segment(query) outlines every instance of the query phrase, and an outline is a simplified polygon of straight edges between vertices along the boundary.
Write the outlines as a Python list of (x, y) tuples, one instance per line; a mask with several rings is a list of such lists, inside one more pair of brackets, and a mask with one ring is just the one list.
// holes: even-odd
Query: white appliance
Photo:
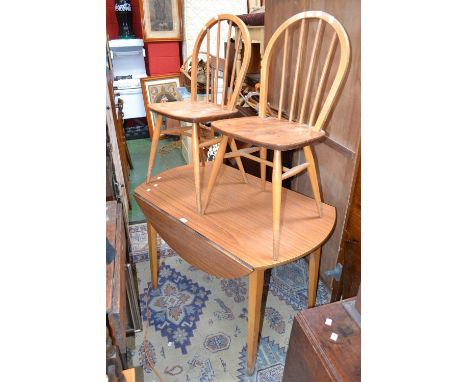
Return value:
[(114, 78), (113, 85), (115, 97), (115, 105), (120, 97), (123, 101), (123, 107), (124, 119), (146, 117), (144, 102), (140, 81), (140, 78), (147, 77), (144, 60), (145, 52), (142, 39), (116, 39), (109, 42)]

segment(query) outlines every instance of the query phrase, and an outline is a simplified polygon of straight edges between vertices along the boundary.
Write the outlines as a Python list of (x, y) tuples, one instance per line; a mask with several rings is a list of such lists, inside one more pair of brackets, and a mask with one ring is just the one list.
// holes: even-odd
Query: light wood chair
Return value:
[[(273, 224), (273, 260), (277, 262), (279, 251), (282, 181), (307, 170), (317, 208), (318, 216), (322, 215), (320, 191), (315, 162), (310, 144), (325, 135), (322, 129), (339, 95), (340, 90), (345, 81), (350, 59), (350, 44), (346, 31), (337, 19), (323, 11), (309, 11), (297, 14), (284, 22), (272, 36), (266, 48), (262, 63), (259, 116), (240, 118), (214, 122), (212, 126), (224, 135), (211, 172), (206, 194), (205, 213), (219, 171), (224, 158), (243, 157), (259, 162), (261, 167), (261, 187), (265, 191), (266, 179), (266, 166), (272, 167)], [(273, 108), (267, 101), (269, 94), (269, 74), (272, 64), (272, 56), (282, 48), (280, 71), (279, 98), (276, 118), (268, 115)], [(282, 166), (281, 153), (293, 149), (303, 149), (306, 162), (289, 169)], [(258, 147), (250, 147), (225, 154), (226, 147), (228, 140), (233, 138)], [(330, 42), (324, 56), (320, 54), (325, 31)], [(313, 44), (310, 58), (303, 57), (307, 44)], [(267, 149), (275, 150), (273, 162), (267, 161)], [(285, 77), (291, 78), (292, 89), (285, 89)], [(289, 114), (285, 114), (285, 101), (289, 94)], [(334, 61), (338, 44), (340, 48), (340, 57), (338, 61)], [(327, 93), (328, 78), (333, 79)], [(310, 30), (316, 34), (313, 38), (308, 37)], [(304, 75), (305, 81), (299, 81), (300, 73)], [(318, 71), (320, 65), (322, 67), (320, 76), (315, 76)], [(291, 66), (295, 67), (294, 74), (289, 72)], [(260, 151), (260, 158), (251, 154)], [(302, 92), (302, 102), (298, 99)], [(297, 54), (293, 55), (295, 46)], [(299, 40), (297, 44), (295, 37)], [(334, 73), (334, 77), (329, 74)]]
[[(146, 183), (150, 183), (152, 170), (157, 150), (162, 120), (163, 115), (176, 120), (189, 122), (193, 125), (184, 127), (161, 131), (166, 135), (185, 135), (192, 138), (192, 153), (197, 212), (201, 214), (200, 161), (204, 166), (204, 158), (200, 156), (200, 148), (205, 148), (220, 142), (222, 138), (212, 138), (200, 143), (200, 124), (213, 121), (232, 117), (237, 114), (236, 105), (241, 88), (251, 58), (251, 41), (249, 33), (244, 23), (236, 16), (229, 14), (220, 14), (207, 22), (196, 39), (192, 55), (191, 78), (191, 100), (186, 102), (182, 101), (178, 102), (158, 103), (148, 105), (149, 109), (157, 115), (152, 141)], [(207, 67), (206, 72), (206, 99), (202, 101), (197, 101), (197, 80), (200, 49), (204, 40), (206, 44)], [(240, 41), (244, 41), (241, 68), (238, 73), (231, 68), (228, 78), (228, 66), (232, 32), (236, 32), (235, 49), (235, 58), (240, 54)], [(221, 32), (224, 23), (227, 23), (227, 34), (226, 59), (220, 58)], [(221, 101), (218, 103), (218, 83), (221, 70), (223, 74)], [(238, 156), (236, 163), (242, 174), (243, 180), (247, 182), (241, 160)], [(211, 46), (210, 39), (216, 39), (216, 54), (210, 53)], [(237, 151), (236, 143), (231, 138), (230, 145), (232, 150)], [(224, 69), (219, 67), (224, 60)]]

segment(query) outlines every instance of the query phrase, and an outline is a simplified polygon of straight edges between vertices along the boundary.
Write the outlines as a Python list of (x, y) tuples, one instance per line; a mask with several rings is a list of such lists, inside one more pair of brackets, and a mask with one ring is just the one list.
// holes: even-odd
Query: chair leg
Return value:
[(192, 123), (192, 159), (194, 175), (195, 183), (196, 202), (197, 212), (202, 215), (201, 202), (200, 178), (200, 165), (199, 150), (200, 152), (199, 144), (198, 127), (197, 123)]
[(259, 339), (259, 331), (261, 319), (261, 309), (264, 280), (264, 270), (255, 270), (249, 274), (248, 289), (248, 333), (247, 337), (248, 341), (247, 346), (247, 370), (249, 375), (252, 375), (255, 367), (255, 363)]
[(148, 168), (147, 172), (146, 183), (149, 183), (150, 181), (152, 171), (156, 154), (159, 140), (160, 130), (162, 122), (162, 116), (163, 115), (159, 114), (157, 116), (152, 139), (152, 143), (150, 153)]
[(204, 214), (207, 208), (216, 180), (220, 167), (223, 162), (227, 144), (229, 139), (229, 136), (223, 136), (223, 138), (219, 145), (219, 146), (212, 168), (206, 192), (206, 198), (205, 203), (202, 214)]
[[(260, 165), (261, 175), (261, 187), (262, 191), (265, 191), (266, 183), (266, 165), (265, 163), (261, 163)], [(260, 158), (264, 160), (266, 160), (267, 156), (267, 150), (265, 147), (261, 147), (260, 150)]]
[[(205, 148), (199, 148), (199, 162), (201, 163), (202, 167), (205, 167), (205, 159), (206, 161), (205, 154)], [(198, 141), (200, 142), (201, 129), (198, 125), (197, 131), (198, 133)]]
[(157, 288), (158, 280), (158, 270), (159, 266), (158, 262), (157, 243), (157, 232), (149, 221), (147, 222), (148, 245), (150, 264), (151, 278), (153, 290)]
[(273, 260), (277, 261), (279, 256), (280, 236), (280, 217), (281, 209), (282, 175), (282, 170), (281, 151), (275, 149), (274, 154), (273, 166), (272, 185), (273, 207)]
[[(241, 157), (235, 157), (235, 160), (239, 170), (240, 170), (244, 183), (248, 183), (247, 177), (242, 163)], [(234, 139), (232, 137), (230, 140), (230, 147), (233, 152), (236, 151), (237, 151), (237, 146)]]
[(318, 182), (317, 173), (316, 169), (315, 162), (310, 146), (305, 146), (303, 149), (306, 161), (310, 164), (307, 169), (308, 171), (309, 178), (313, 192), (315, 201), (317, 206), (318, 213), (321, 218), (322, 215), (321, 200), (319, 183)]
[(308, 296), (308, 308), (312, 308), (315, 304), (316, 300), (316, 294), (318, 282), (319, 269), (320, 263), (321, 251), (321, 247), (309, 255), (309, 273)]

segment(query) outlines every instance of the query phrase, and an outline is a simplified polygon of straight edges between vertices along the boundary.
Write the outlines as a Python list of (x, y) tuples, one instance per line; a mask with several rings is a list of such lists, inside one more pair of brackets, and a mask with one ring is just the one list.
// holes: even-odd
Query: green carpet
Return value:
[[(129, 212), (129, 222), (132, 223), (145, 221), (145, 217), (134, 199), (134, 191), (136, 187), (145, 181), (151, 142), (149, 139), (138, 139), (134, 140), (128, 140), (127, 143), (134, 168), (130, 172), (130, 195), (131, 209)], [(172, 138), (160, 140), (158, 147), (158, 151), (152, 173), (152, 175), (165, 171), (168, 169), (186, 164), (181, 151), (181, 142)]]

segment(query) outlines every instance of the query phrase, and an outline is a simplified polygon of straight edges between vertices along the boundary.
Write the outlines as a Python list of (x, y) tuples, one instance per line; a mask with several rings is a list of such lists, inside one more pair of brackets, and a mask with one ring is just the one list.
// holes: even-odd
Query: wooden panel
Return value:
[(116, 121), (116, 117), (112, 85), (112, 80), (113, 76), (111, 71), (107, 69), (106, 74), (107, 78), (106, 97), (106, 118), (107, 132), (110, 143), (110, 149), (116, 180), (118, 184), (116, 187), (119, 195), (115, 195), (122, 201), (124, 210), (124, 218), (127, 223), (128, 221), (128, 212), (130, 207), (129, 200), (128, 190), (122, 168), (115, 127)]
[[(361, 353), (360, 328), (343, 307), (343, 303), (350, 303), (355, 299), (350, 299), (299, 312), (295, 317), (290, 339), (283, 377), (283, 382), (307, 382), (311, 381), (336, 382), (352, 381), (357, 382), (361, 380)], [(326, 326), (324, 322), (328, 318), (332, 319), (332, 326)], [(329, 339), (332, 333), (339, 334), (336, 341)]]
[(361, 282), (361, 191), (360, 163), (359, 162), (358, 169), (352, 200), (350, 204), (347, 222), (343, 238), (344, 243), (338, 257), (338, 262), (343, 265), (342, 275), (339, 282), (333, 281), (332, 296), (330, 301), (337, 301), (341, 299), (356, 296)]
[[(183, 227), (187, 226), (199, 235), (220, 248), (231, 257), (258, 269), (268, 268), (292, 261), (306, 255), (317, 248), (326, 240), (333, 228), (335, 220), (335, 208), (322, 204), (323, 217), (318, 219), (317, 206), (313, 199), (282, 188), (282, 203), (280, 253), (278, 262), (272, 262), (273, 247), (271, 182), (266, 184), (266, 191), (262, 192), (259, 179), (248, 174), (248, 184), (243, 183), (242, 177), (239, 171), (228, 166), (222, 165), (211, 199), (210, 204), (204, 215), (200, 215), (196, 212), (193, 173), (193, 169), (190, 165), (175, 168), (158, 175), (161, 179), (153, 177), (150, 183), (138, 186), (135, 191), (135, 197), (146, 216), (150, 214), (147, 205), (151, 205), (178, 220), (182, 218), (188, 219), (184, 226), (175, 226), (175, 234), (181, 235)], [(212, 163), (200, 168), (202, 199), (207, 185)], [(153, 218), (156, 230), (160, 231), (157, 220)]]
[[(325, 127), (327, 138), (322, 142), (312, 145), (317, 160), (319, 177), (323, 201), (337, 208), (337, 222), (335, 230), (329, 241), (324, 246), (322, 252), (321, 275), (327, 270), (335, 267), (342, 239), (349, 201), (352, 195), (352, 191), (357, 159), (357, 153), (360, 140), (360, 0), (298, 0), (290, 2), (267, 0), (265, 7), (265, 42), (267, 43), (278, 26), (288, 18), (302, 11), (317, 10), (325, 11), (336, 17), (342, 24), (348, 33), (351, 45), (351, 64), (347, 79), (339, 99)], [(268, 98), (276, 109), (279, 103), (280, 78), (283, 52), (280, 50), (274, 59), (272, 67), (277, 69), (270, 70), (270, 82), (275, 85), (270, 86)], [(307, 195), (312, 195), (307, 174), (301, 174), (292, 181), (291, 188)], [(304, 162), (303, 154), (297, 150), (293, 156), (293, 166)], [(310, 57), (314, 38), (309, 38), (303, 57)], [(288, 54), (289, 60), (297, 55), (297, 46), (292, 46)], [(328, 47), (331, 40), (331, 36), (324, 34), (323, 46)], [(286, 82), (290, 87), (294, 79), (292, 72), (286, 75)], [(300, 83), (306, 83), (307, 69), (300, 74)], [(285, 102), (284, 110), (289, 113), (289, 103)], [(298, 34), (300, 28), (296, 27), (294, 33)], [(327, 283), (331, 287), (331, 280), (326, 279)], [(323, 61), (319, 61), (319, 67), (323, 66)], [(337, 68), (332, 67), (331, 74)]]
[(350, 206), (350, 211), (347, 222), (346, 226), (346, 230), (348, 235), (347, 239), (361, 242), (361, 166), (359, 160), (357, 174), (355, 184), (352, 200)]
[(163, 211), (148, 204), (137, 195), (135, 195), (136, 200), (147, 218), (155, 228), (158, 233), (167, 243), (175, 251), (190, 264), (203, 271), (222, 278), (238, 278), (246, 275), (252, 272), (252, 268), (228, 256), (219, 248), (181, 222)]
[(122, 354), (126, 354), (126, 300), (125, 277), (124, 269), (126, 256), (126, 243), (125, 228), (123, 222), (122, 208), (120, 203), (113, 201), (106, 203), (107, 214), (106, 235), (110, 242), (114, 247), (116, 251), (115, 257), (111, 267), (114, 270), (111, 278), (111, 292), (110, 296), (110, 300), (106, 301), (107, 314), (112, 338)]

